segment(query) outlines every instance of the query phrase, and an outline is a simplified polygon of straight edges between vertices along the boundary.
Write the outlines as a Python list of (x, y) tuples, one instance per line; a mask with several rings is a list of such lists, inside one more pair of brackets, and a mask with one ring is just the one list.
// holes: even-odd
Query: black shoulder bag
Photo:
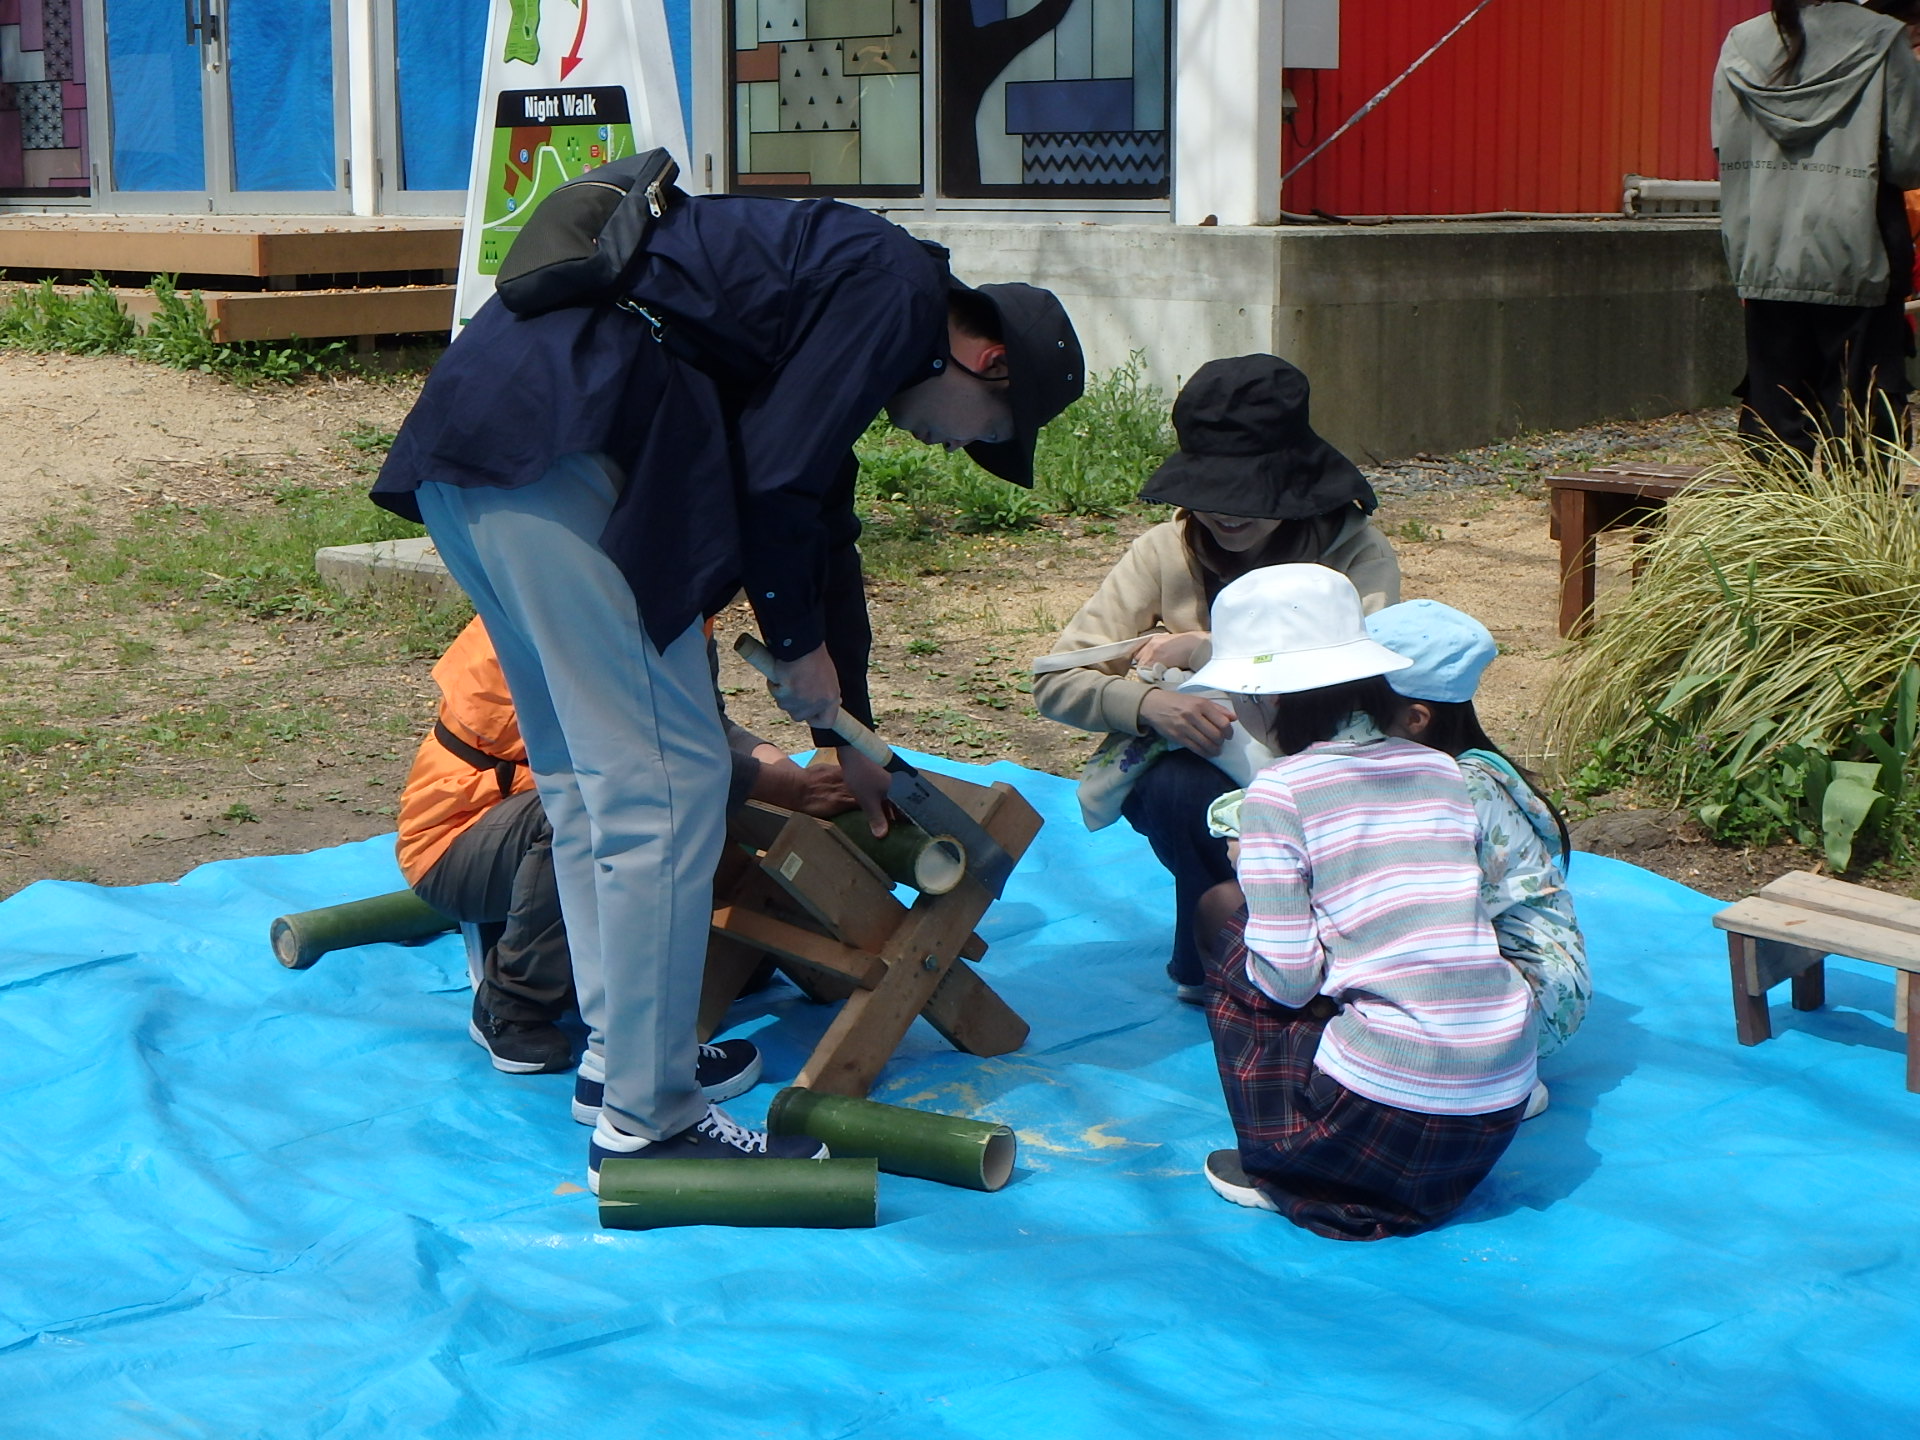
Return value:
[(535, 209), (515, 239), (497, 274), (496, 291), (506, 308), (521, 316), (539, 315), (561, 307), (613, 303), (621, 297), (643, 257), (649, 232), (674, 197), (677, 166), (665, 149), (655, 148), (592, 170), (558, 187)]

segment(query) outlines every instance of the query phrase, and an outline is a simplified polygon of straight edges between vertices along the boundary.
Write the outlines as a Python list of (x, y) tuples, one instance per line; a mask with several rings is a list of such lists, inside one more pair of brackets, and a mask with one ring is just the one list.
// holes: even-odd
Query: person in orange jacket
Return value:
[[(574, 1063), (572, 1042), (557, 1023), (575, 1004), (574, 984), (551, 855), (552, 833), (538, 798), (513, 703), (490, 638), (477, 616), (459, 635), (431, 672), (442, 697), (435, 724), (418, 749), (401, 798), (396, 851), (402, 874), (422, 899), (453, 919), (478, 924), (485, 961), (474, 995), (469, 1034), (505, 1073), (565, 1071)], [(729, 813), (750, 798), (824, 817), (857, 808), (837, 765), (798, 766), (780, 749), (727, 720), (732, 769), (727, 802)], [(758, 1051), (745, 1039), (701, 1046), (698, 1070), (701, 1087), (717, 1102), (742, 1092), (758, 1080)]]

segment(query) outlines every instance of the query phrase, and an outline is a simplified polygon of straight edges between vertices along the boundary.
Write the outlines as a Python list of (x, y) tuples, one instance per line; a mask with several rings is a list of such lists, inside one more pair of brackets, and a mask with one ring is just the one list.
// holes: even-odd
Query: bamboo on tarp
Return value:
[(271, 922), (270, 942), (278, 962), (290, 969), (307, 969), (329, 951), (376, 943), (400, 943), (421, 939), (454, 928), (456, 922), (430, 906), (411, 889), (282, 916)]
[(772, 1135), (804, 1135), (824, 1141), (836, 1157), (873, 1157), (886, 1172), (991, 1192), (1002, 1188), (1011, 1176), (1017, 1151), (1015, 1132), (1004, 1125), (813, 1091), (795, 1085), (778, 1092), (769, 1108), (768, 1129)]
[(894, 819), (886, 836), (875, 838), (863, 813), (853, 812), (836, 817), (832, 823), (891, 879), (928, 895), (943, 895), (955, 888), (966, 873), (965, 853), (952, 839), (936, 838), (903, 817)]
[(600, 1170), (599, 1217), (603, 1228), (637, 1230), (697, 1225), (778, 1228), (870, 1228), (877, 1224), (877, 1164), (872, 1158), (792, 1159), (606, 1159)]

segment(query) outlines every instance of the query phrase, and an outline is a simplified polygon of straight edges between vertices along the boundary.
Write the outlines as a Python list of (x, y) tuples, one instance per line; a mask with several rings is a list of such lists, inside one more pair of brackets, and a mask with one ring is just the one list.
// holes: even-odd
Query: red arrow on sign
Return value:
[(578, 0), (581, 14), (570, 51), (560, 60), (560, 78), (564, 81), (573, 70), (581, 63), (580, 50), (587, 22), (589, 0)]

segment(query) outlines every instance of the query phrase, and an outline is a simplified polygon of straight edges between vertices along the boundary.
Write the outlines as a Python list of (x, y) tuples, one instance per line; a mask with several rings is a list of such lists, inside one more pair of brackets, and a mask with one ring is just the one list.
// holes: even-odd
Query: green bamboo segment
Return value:
[(870, 1156), (887, 1172), (992, 1192), (1002, 1188), (1011, 1177), (1017, 1150), (1015, 1134), (1008, 1126), (808, 1090), (797, 1085), (778, 1092), (768, 1112), (768, 1131), (774, 1135), (805, 1135), (824, 1141), (835, 1156)]
[(601, 1166), (599, 1217), (602, 1228), (636, 1230), (696, 1225), (786, 1228), (871, 1228), (877, 1224), (877, 1167), (874, 1159), (608, 1159)]
[(964, 850), (953, 839), (934, 837), (902, 817), (895, 819), (885, 837), (874, 838), (863, 813), (853, 812), (835, 818), (833, 823), (891, 879), (928, 895), (945, 895), (959, 884), (966, 871)]
[(279, 917), (272, 922), (269, 940), (278, 961), (289, 969), (306, 969), (329, 951), (374, 943), (399, 943), (423, 938), (454, 928), (455, 922), (423, 901), (410, 889)]

